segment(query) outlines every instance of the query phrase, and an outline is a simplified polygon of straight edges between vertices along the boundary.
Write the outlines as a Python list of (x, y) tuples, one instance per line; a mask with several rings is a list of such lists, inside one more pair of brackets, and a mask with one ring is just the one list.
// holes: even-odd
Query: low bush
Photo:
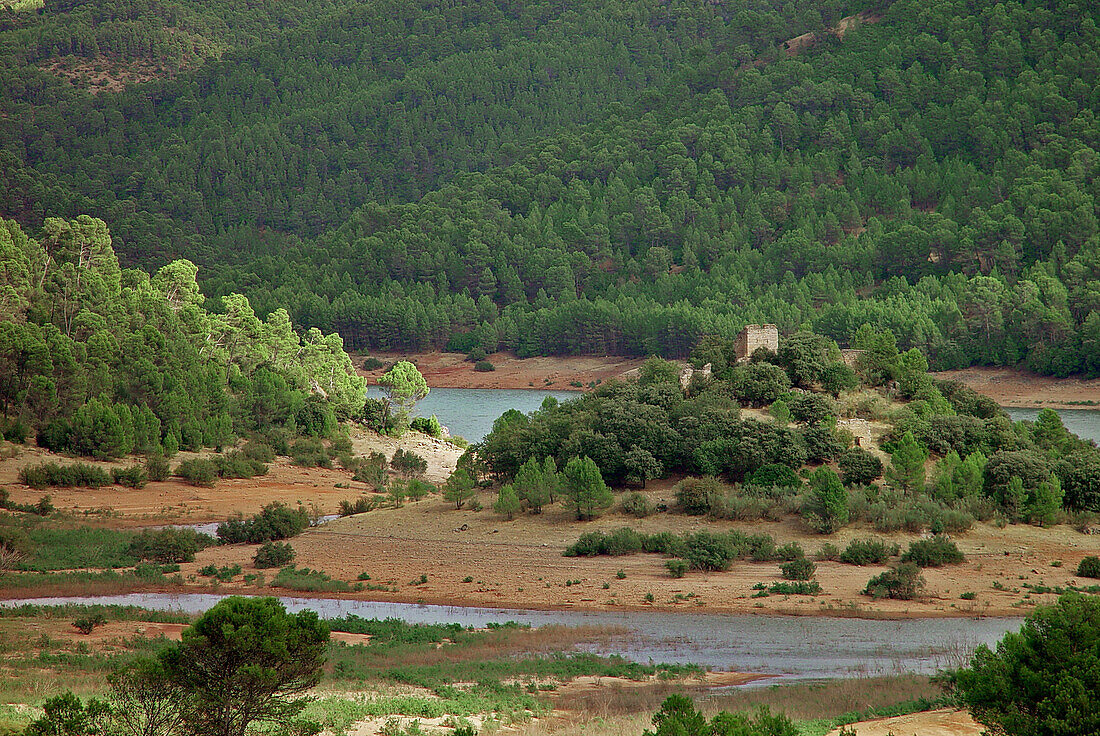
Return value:
[(815, 596), (820, 594), (822, 590), (820, 584), (816, 581), (811, 581), (802, 580), (791, 582), (778, 582), (774, 583), (768, 588), (768, 592), (772, 594), (787, 595), (802, 595)]
[(194, 561), (197, 552), (215, 544), (216, 540), (211, 536), (199, 533), (193, 529), (179, 528), (167, 528), (156, 530), (146, 529), (134, 536), (127, 549), (128, 553), (141, 560), (148, 560), (164, 564)]
[(776, 559), (787, 562), (805, 557), (805, 553), (801, 546), (795, 542), (788, 542), (776, 549)]
[(212, 564), (200, 568), (197, 572), (201, 576), (208, 577), (212, 577), (221, 582), (228, 582), (234, 577), (242, 572), (242, 568), (238, 563), (231, 566), (224, 566), (220, 568)]
[(872, 578), (868, 583), (863, 593), (877, 599), (886, 598), (901, 600), (913, 600), (923, 593), (925, 582), (920, 567), (912, 563), (901, 563), (896, 567)]
[(246, 443), (240, 451), (245, 458), (262, 463), (270, 463), (274, 461), (276, 456), (275, 449), (270, 445), (264, 442), (253, 440)]
[(309, 515), (303, 507), (292, 509), (280, 502), (274, 502), (264, 507), (258, 515), (245, 519), (240, 517), (228, 520), (217, 527), (217, 536), (224, 543), (245, 543), (258, 544), (268, 541), (281, 540), (298, 535), (309, 526)]
[(152, 455), (146, 458), (145, 466), (145, 470), (148, 480), (154, 482), (158, 482), (166, 480), (170, 475), (170, 469), (168, 460), (163, 455)]
[(875, 538), (853, 540), (839, 555), (839, 561), (848, 564), (860, 566), (884, 564), (893, 556), (900, 552), (898, 545)]
[(838, 561), (840, 556), (840, 551), (833, 543), (824, 543), (815, 555), (815, 559), (819, 561)]
[(812, 562), (804, 558), (789, 561), (780, 565), (781, 573), (784, 578), (788, 580), (801, 581), (810, 580), (814, 575), (816, 571), (816, 565)]
[(648, 536), (643, 541), (643, 551), (648, 553), (663, 554), (679, 557), (683, 556), (686, 550), (686, 545), (683, 537), (667, 532), (659, 532)]
[(637, 492), (632, 492), (624, 495), (621, 500), (620, 507), (623, 513), (639, 518), (644, 518), (654, 513), (655, 509), (654, 505), (642, 494)]
[(378, 358), (371, 356), (367, 356), (362, 363), (362, 367), (364, 371), (374, 371), (381, 368), (386, 364)]
[(691, 568), (708, 571), (724, 571), (729, 569), (733, 561), (744, 554), (745, 546), (738, 544), (738, 540), (731, 535), (716, 534), (709, 532), (701, 531), (686, 537), (686, 548), (684, 556)]
[(77, 463), (62, 465), (55, 462), (48, 462), (24, 467), (18, 472), (20, 482), (39, 491), (48, 487), (77, 487), (98, 488), (112, 483), (110, 474), (101, 467), (84, 463)]
[(271, 583), (271, 587), (306, 592), (349, 592), (353, 590), (352, 586), (344, 581), (334, 579), (322, 571), (305, 568), (298, 569), (291, 565), (280, 570)]
[(700, 478), (686, 478), (678, 483), (674, 490), (678, 504), (683, 512), (690, 515), (706, 515), (710, 510), (715, 500), (724, 493), (726, 487), (714, 477), (709, 476)]
[(410, 422), (410, 429), (438, 438), (442, 436), (442, 427), (436, 416), (433, 415), (427, 418), (421, 417), (413, 418)]
[(778, 487), (801, 488), (802, 480), (794, 470), (788, 466), (777, 464), (769, 464), (761, 467), (749, 476), (748, 482), (754, 485), (765, 487)]
[(314, 437), (297, 439), (289, 449), (289, 452), (293, 463), (301, 467), (313, 467), (332, 468), (332, 458), (319, 438)]
[(214, 458), (215, 471), (218, 477), (226, 479), (248, 479), (268, 473), (268, 466), (262, 461), (248, 457), (243, 451), (231, 451)]
[(390, 462), (390, 467), (396, 472), (406, 477), (418, 477), (424, 474), (427, 469), (427, 462), (425, 458), (413, 452), (398, 448)]
[(683, 578), (688, 568), (688, 565), (686, 561), (682, 559), (670, 559), (665, 562), (666, 569), (668, 570), (671, 577), (676, 578)]
[(846, 486), (859, 485), (866, 485), (883, 475), (883, 464), (877, 456), (866, 450), (859, 448), (850, 448), (839, 455), (838, 466), (841, 472), (842, 481)]
[(902, 563), (913, 563), (921, 567), (939, 567), (945, 565), (964, 563), (965, 557), (952, 540), (944, 536), (936, 535), (931, 538), (914, 541), (909, 548), (901, 558)]
[(480, 372), (490, 372), (495, 371), (495, 365), (491, 362), (487, 360), (481, 360), (476, 362), (474, 366), (474, 370)]
[(1081, 560), (1076, 571), (1076, 575), (1080, 577), (1094, 578), (1100, 578), (1100, 557), (1092, 556), (1087, 556)]
[(609, 534), (600, 531), (583, 533), (576, 543), (566, 548), (564, 555), (572, 557), (581, 556), (621, 556), (644, 551), (645, 537), (629, 527), (623, 527)]
[(193, 486), (208, 487), (213, 486), (217, 475), (217, 469), (212, 461), (204, 459), (196, 458), (182, 461), (176, 466), (175, 475), (182, 478), (185, 482)]
[(353, 502), (345, 500), (340, 501), (338, 508), (340, 516), (349, 516), (371, 511), (378, 507), (378, 503), (375, 499), (361, 496)]
[(296, 555), (290, 543), (270, 542), (264, 543), (257, 551), (253, 558), (254, 566), (258, 568), (267, 568), (282, 567), (290, 564)]
[(84, 616), (77, 619), (72, 622), (72, 626), (85, 635), (90, 635), (96, 627), (100, 626), (106, 623), (106, 618), (102, 614), (96, 613)]
[(143, 488), (147, 481), (147, 475), (144, 467), (140, 465), (135, 465), (125, 468), (112, 468), (111, 472), (111, 476), (114, 483), (121, 486), (138, 489)]

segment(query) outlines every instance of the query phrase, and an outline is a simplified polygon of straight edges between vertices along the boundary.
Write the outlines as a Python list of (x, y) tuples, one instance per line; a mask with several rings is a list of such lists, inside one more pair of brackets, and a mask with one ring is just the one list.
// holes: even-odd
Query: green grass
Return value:
[(47, 523), (30, 521), (22, 525), (33, 543), (33, 550), (17, 567), (22, 570), (39, 572), (85, 568), (98, 568), (102, 569), (133, 566), (139, 560), (128, 553), (127, 549), (133, 536), (133, 532), (84, 526), (66, 528)]
[(0, 618), (70, 619), (85, 616), (101, 616), (108, 620), (152, 622), (175, 623), (190, 623), (193, 617), (184, 613), (154, 611), (136, 606), (112, 605), (80, 605), (76, 604), (50, 605), (25, 604), (17, 607), (0, 608)]
[(345, 581), (334, 579), (323, 571), (306, 568), (297, 568), (292, 565), (280, 570), (271, 583), (271, 587), (306, 592), (349, 592), (353, 590), (352, 586)]

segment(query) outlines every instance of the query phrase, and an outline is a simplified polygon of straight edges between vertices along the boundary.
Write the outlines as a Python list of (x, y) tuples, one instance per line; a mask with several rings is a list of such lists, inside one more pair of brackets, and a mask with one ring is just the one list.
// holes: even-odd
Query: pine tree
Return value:
[(493, 506), (493, 510), (510, 520), (521, 510), (521, 503), (515, 489), (510, 483), (502, 487), (499, 491), (497, 500)]
[(598, 467), (592, 459), (586, 456), (582, 458), (574, 458), (568, 462), (563, 472), (565, 491), (578, 520), (589, 520), (597, 516), (612, 505), (613, 501), (612, 493), (605, 483)]
[(924, 463), (927, 456), (927, 451), (915, 438), (911, 432), (907, 431), (898, 442), (895, 450), (891, 455), (891, 464), (886, 474), (886, 480), (896, 487), (907, 492), (923, 489), (925, 481)]

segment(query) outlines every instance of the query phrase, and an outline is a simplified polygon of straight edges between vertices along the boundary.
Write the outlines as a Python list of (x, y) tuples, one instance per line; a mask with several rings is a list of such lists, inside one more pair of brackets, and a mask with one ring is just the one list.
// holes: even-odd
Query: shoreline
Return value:
[(930, 373), (936, 379), (958, 381), (978, 392), (993, 399), (1002, 407), (1012, 408), (1100, 410), (1100, 379), (1068, 378), (1058, 378), (1036, 375), (1020, 369), (1001, 367), (972, 367), (963, 369)]

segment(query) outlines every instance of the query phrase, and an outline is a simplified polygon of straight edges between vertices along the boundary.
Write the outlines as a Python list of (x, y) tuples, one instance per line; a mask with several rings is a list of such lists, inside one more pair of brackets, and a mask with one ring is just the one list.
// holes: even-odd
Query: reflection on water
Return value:
[[(630, 632), (586, 649), (601, 654), (618, 654), (638, 662), (693, 663), (718, 669), (771, 674), (791, 678), (820, 678), (912, 672), (929, 673), (945, 667), (959, 666), (978, 644), (993, 644), (1007, 631), (1019, 629), (1022, 619), (973, 619), (951, 618), (890, 621), (841, 618), (641, 612), (530, 611), (327, 599), (281, 598), (290, 611), (312, 609), (325, 619), (352, 614), (367, 618), (395, 617), (413, 623), (458, 623), (471, 627), (511, 621), (532, 625), (613, 626)], [(88, 598), (48, 598), (2, 601), (0, 605), (87, 603), (134, 605), (152, 609), (201, 613), (223, 597), (209, 594), (167, 594), (152, 593)]]
[[(475, 389), (431, 388), (427, 397), (417, 404), (415, 414), (424, 417), (435, 415), (443, 425), (447, 427), (452, 435), (459, 435), (471, 442), (477, 442), (483, 439), (492, 428), (493, 422), (508, 410), (514, 409), (526, 414), (538, 409), (547, 396), (552, 396), (560, 401), (576, 398), (580, 392), (510, 389)], [(367, 397), (379, 398), (383, 395), (380, 387), (367, 387)]]

